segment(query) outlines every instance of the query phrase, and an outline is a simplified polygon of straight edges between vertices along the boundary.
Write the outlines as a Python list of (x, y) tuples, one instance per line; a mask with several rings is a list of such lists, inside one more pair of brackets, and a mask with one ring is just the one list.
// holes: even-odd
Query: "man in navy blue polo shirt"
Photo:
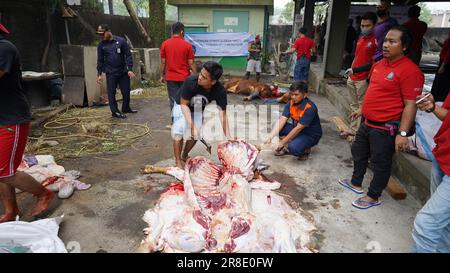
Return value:
[[(102, 24), (98, 27), (97, 34), (101, 35), (102, 39), (97, 48), (98, 59), (97, 64), (98, 77), (97, 81), (100, 85), (102, 81), (101, 73), (106, 73), (107, 83), (107, 88), (109, 104), (113, 117), (120, 118), (127, 118), (123, 113), (137, 113), (137, 111), (130, 108), (130, 78), (136, 77), (132, 71), (133, 65), (130, 49), (125, 39), (121, 37), (113, 35), (108, 25)], [(122, 112), (118, 110), (117, 102), (115, 97), (117, 85), (119, 86), (123, 97)]]
[(276, 135), (280, 135), (280, 141), (277, 148), (276, 147), (275, 155), (280, 156), (287, 154), (291, 154), (298, 157), (299, 160), (307, 160), (310, 153), (310, 148), (317, 145), (322, 135), (322, 130), (316, 105), (307, 97), (308, 87), (306, 83), (301, 81), (296, 81), (290, 87), (290, 91), (291, 101), (286, 104), (282, 115), (277, 122), (265, 143), (270, 144), (272, 140)]

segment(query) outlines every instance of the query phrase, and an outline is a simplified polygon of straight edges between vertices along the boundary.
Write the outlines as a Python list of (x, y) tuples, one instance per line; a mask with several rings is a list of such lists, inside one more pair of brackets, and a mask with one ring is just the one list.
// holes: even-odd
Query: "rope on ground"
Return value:
[[(29, 137), (30, 142), (28, 148), (31, 153), (38, 154), (44, 152), (54, 154), (55, 158), (76, 157), (83, 155), (96, 155), (104, 153), (123, 151), (125, 147), (131, 145), (134, 141), (147, 135), (151, 135), (152, 131), (147, 124), (110, 122), (110, 116), (95, 110), (87, 109), (87, 111), (78, 109), (72, 110), (67, 109), (64, 113), (54, 120), (46, 122), (43, 126), (43, 134), (39, 137)], [(50, 147), (45, 147), (47, 141), (53, 141), (57, 139), (60, 143)], [(89, 113), (94, 115), (88, 116)]]

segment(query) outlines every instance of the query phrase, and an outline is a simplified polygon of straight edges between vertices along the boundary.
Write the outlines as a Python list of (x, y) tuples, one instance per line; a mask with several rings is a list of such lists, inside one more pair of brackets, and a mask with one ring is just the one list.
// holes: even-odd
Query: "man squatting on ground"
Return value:
[(264, 144), (270, 144), (273, 138), (278, 135), (280, 136), (280, 140), (274, 154), (280, 156), (287, 154), (291, 154), (298, 157), (299, 160), (307, 160), (311, 147), (317, 145), (322, 135), (322, 130), (317, 107), (307, 96), (308, 90), (308, 86), (305, 82), (297, 81), (290, 86), (290, 94), (291, 100), (285, 106), (282, 115), (276, 123)]
[[(423, 72), (405, 55), (412, 39), (409, 30), (402, 26), (394, 26), (388, 31), (383, 44), (383, 59), (373, 65), (369, 74), (370, 81), (362, 106), (362, 121), (351, 148), (354, 164), (353, 175), (351, 179), (339, 179), (340, 184), (358, 194), (363, 194), (362, 184), (368, 165), (369, 158), (371, 159), (374, 174), (367, 195), (354, 201), (352, 205), (357, 208), (365, 209), (382, 204), (379, 198), (387, 185), (391, 174), (392, 158), (395, 151), (406, 151), (408, 147), (408, 137), (410, 129), (414, 128), (414, 122), (417, 109), (415, 101), (416, 97), (421, 94), (424, 82)], [(360, 113), (355, 113), (352, 117), (357, 117)]]
[[(203, 112), (207, 104), (215, 101), (219, 108), (219, 115), (223, 131), (227, 139), (231, 139), (226, 109), (227, 105), (227, 93), (223, 85), (219, 81), (224, 69), (221, 65), (213, 61), (209, 61), (204, 64), (202, 69), (199, 74), (188, 77), (181, 88), (181, 96), (174, 107), (180, 107), (180, 111), (173, 111), (178, 115), (174, 115), (174, 122), (172, 128), (172, 136), (176, 142), (175, 147), (175, 158), (177, 167), (182, 167), (182, 161), (186, 161), (190, 152), (195, 145), (200, 136), (200, 131), (203, 121)], [(188, 137), (190, 134), (190, 139), (187, 140), (183, 150), (183, 136)]]

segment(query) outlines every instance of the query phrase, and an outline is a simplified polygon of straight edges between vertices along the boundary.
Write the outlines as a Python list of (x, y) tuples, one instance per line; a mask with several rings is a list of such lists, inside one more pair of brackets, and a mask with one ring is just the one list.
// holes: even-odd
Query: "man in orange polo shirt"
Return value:
[(172, 37), (162, 43), (160, 50), (160, 55), (161, 59), (160, 70), (161, 75), (160, 80), (161, 83), (167, 82), (167, 86), (170, 103), (170, 108), (172, 112), (174, 102), (179, 100), (180, 92), (179, 90), (186, 79), (189, 76), (196, 73), (196, 68), (194, 62), (194, 54), (192, 46), (190, 43), (184, 40), (184, 24), (177, 22), (172, 25), (172, 30), (173, 34)]
[[(412, 236), (415, 242), (413, 248), (413, 252), (422, 252), (435, 253), (439, 252), (450, 253), (450, 156), (450, 116), (448, 113), (450, 109), (450, 96), (447, 97), (442, 107), (437, 106), (432, 95), (418, 104), (419, 109), (433, 114), (443, 122), (439, 130), (434, 138), (436, 146), (433, 152), (434, 157), (432, 161), (431, 182), (430, 184), (431, 196), (425, 205), (418, 213), (416, 217)], [(418, 99), (423, 98), (421, 95)]]
[(353, 175), (351, 179), (339, 179), (340, 184), (358, 194), (363, 194), (362, 183), (368, 166), (369, 156), (373, 166), (373, 177), (366, 196), (358, 199), (351, 204), (356, 208), (365, 209), (382, 204), (379, 198), (387, 185), (391, 174), (392, 158), (395, 151), (406, 151), (408, 147), (408, 133), (413, 126), (417, 109), (415, 101), (416, 97), (422, 93), (424, 78), (423, 74), (417, 66), (405, 55), (412, 40), (409, 30), (402, 26), (395, 26), (387, 33), (383, 45), (383, 59), (373, 65), (369, 75), (370, 79), (369, 86), (362, 104), (362, 121), (351, 148), (354, 164)]
[(309, 156), (312, 147), (318, 144), (322, 136), (322, 129), (317, 106), (307, 97), (308, 91), (308, 86), (305, 82), (297, 81), (290, 86), (290, 94), (291, 100), (286, 105), (282, 114), (274, 126), (265, 143), (266, 144), (270, 144), (273, 138), (278, 135), (281, 138), (275, 151), (275, 156), (282, 156), (288, 154), (294, 155), (300, 160), (307, 160)]
[[(359, 111), (361, 106), (364, 95), (367, 89), (368, 84), (367, 80), (369, 75), (369, 71), (364, 71), (358, 70), (359, 67), (370, 66), (372, 63), (372, 57), (377, 48), (376, 39), (372, 32), (377, 22), (377, 15), (373, 12), (367, 12), (361, 18), (361, 35), (356, 46), (355, 57), (353, 62), (351, 68), (346, 71), (346, 75), (350, 76), (347, 81), (347, 85), (351, 99), (351, 112)], [(351, 132), (346, 132), (344, 133), (354, 135), (359, 127), (360, 119), (354, 119), (351, 123)]]

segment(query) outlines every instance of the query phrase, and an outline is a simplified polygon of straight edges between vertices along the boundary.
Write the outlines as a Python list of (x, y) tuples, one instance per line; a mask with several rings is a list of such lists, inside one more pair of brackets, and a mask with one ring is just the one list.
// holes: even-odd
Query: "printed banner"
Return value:
[(254, 40), (255, 34), (251, 34), (244, 32), (235, 33), (227, 32), (208, 32), (206, 33), (185, 33), (185, 40), (192, 44), (194, 50), (195, 56), (202, 57), (214, 57), (237, 56), (248, 56), (248, 43)]

